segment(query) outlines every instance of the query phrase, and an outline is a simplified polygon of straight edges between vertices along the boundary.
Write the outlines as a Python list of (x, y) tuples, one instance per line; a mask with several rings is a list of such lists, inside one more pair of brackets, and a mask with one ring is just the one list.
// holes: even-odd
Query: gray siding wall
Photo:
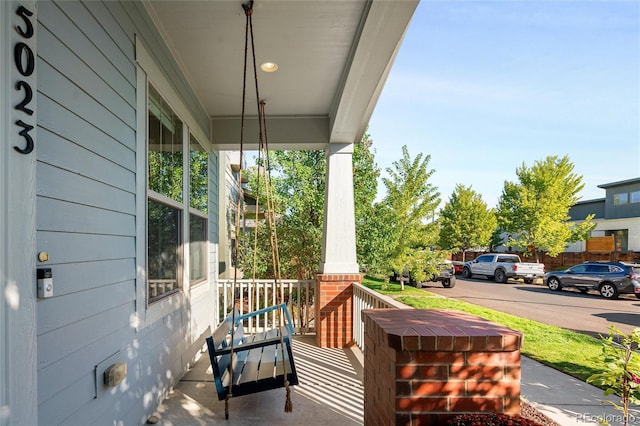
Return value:
[(576, 204), (570, 208), (569, 215), (572, 221), (584, 220), (589, 214), (594, 214), (594, 219), (601, 219), (605, 218), (605, 200), (604, 199), (600, 200), (590, 201)]
[[(141, 424), (184, 371), (212, 320), (210, 283), (202, 284), (188, 306), (179, 307), (154, 323), (139, 329), (136, 323), (136, 286), (145, 284), (136, 282), (136, 220), (136, 197), (147, 197), (136, 193), (136, 156), (146, 153), (136, 153), (136, 84), (135, 35), (142, 37), (159, 64), (201, 126), (208, 132), (209, 121), (161, 40), (140, 2), (58, 1), (39, 1), (38, 6), (38, 84), (37, 103), (38, 115), (36, 183), (37, 193), (37, 250), (50, 253), (50, 261), (41, 266), (52, 267), (55, 297), (37, 302), (38, 419), (40, 424)], [(113, 361), (127, 361), (128, 367), (127, 381), (114, 392), (96, 392), (96, 366), (109, 358)], [(214, 152), (210, 161), (210, 234), (212, 242), (217, 242), (217, 156)], [(211, 280), (216, 276), (216, 244), (210, 244)]]
[(616, 194), (625, 193), (630, 194), (631, 192), (640, 191), (640, 181), (616, 186), (606, 187), (606, 210), (605, 214), (607, 219), (614, 219), (640, 217), (640, 203), (628, 203), (624, 205), (614, 205), (614, 195)]
[[(19, 43), (25, 43), (34, 53), (36, 49), (36, 36), (15, 31), (17, 27), (27, 30), (27, 22), (35, 27), (37, 10), (33, 1), (0, 1), (0, 49), (3, 58), (0, 63), (0, 160), (0, 425), (37, 425), (37, 405), (35, 392), (37, 383), (36, 334), (36, 293), (35, 282), (36, 234), (35, 230), (36, 154), (38, 143), (35, 129), (28, 133), (34, 140), (34, 151), (27, 154), (19, 153), (13, 147), (27, 148), (27, 139), (19, 135), (21, 128), (16, 124), (19, 119), (30, 125), (35, 125), (37, 121), (36, 101), (26, 99), (25, 87), (18, 88), (17, 82), (22, 81), (36, 91), (37, 69), (31, 74), (20, 72), (14, 58), (14, 47)], [(35, 15), (24, 19), (16, 13), (22, 5)], [(33, 110), (32, 115), (15, 107), (20, 101), (28, 101), (27, 107)], [(27, 63), (25, 54), (23, 64)]]

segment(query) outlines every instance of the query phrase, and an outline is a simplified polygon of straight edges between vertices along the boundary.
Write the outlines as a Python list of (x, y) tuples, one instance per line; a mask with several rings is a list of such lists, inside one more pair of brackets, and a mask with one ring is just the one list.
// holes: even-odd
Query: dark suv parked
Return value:
[[(433, 282), (440, 282), (444, 288), (450, 288), (455, 287), (456, 281), (455, 271), (453, 263), (447, 259), (444, 263), (438, 265), (438, 269), (439, 273), (428, 278), (428, 281)], [(414, 285), (418, 288), (422, 288), (422, 283), (417, 283), (408, 271), (403, 274), (404, 279), (408, 281), (410, 285)], [(400, 282), (400, 275), (394, 271), (392, 275), (389, 277), (392, 282)]]
[(601, 295), (608, 299), (613, 299), (617, 298), (619, 294), (634, 294), (640, 299), (640, 264), (633, 264), (618, 262), (587, 261), (581, 264), (576, 265), (564, 271), (549, 272), (545, 274), (544, 280), (549, 289), (554, 291), (558, 291), (565, 287), (574, 287), (584, 293), (591, 289), (598, 290)]

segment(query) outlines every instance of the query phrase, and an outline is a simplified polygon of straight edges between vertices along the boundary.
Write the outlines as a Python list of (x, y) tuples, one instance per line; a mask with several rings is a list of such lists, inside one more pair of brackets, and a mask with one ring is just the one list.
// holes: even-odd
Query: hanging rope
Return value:
[[(259, 128), (259, 151), (265, 153), (265, 162), (263, 166), (266, 204), (266, 213), (270, 238), (271, 251), (275, 284), (279, 289), (280, 304), (284, 299), (284, 291), (281, 276), (279, 253), (275, 223), (275, 208), (271, 190), (270, 175), (266, 173), (269, 169), (268, 146), (266, 139), (266, 123), (264, 110), (265, 102), (260, 100), (257, 73), (257, 66), (255, 56), (255, 49), (252, 20), (253, 10), (253, 0), (246, 4), (242, 5), (246, 17), (245, 28), (245, 37), (241, 124), (240, 139), (240, 167), (238, 181), (241, 185), (242, 179), (246, 96), (247, 62), (249, 41), (250, 37), (253, 65)], [(234, 256), (234, 276), (232, 288), (234, 304), (241, 303), (242, 298), (239, 294), (236, 301), (238, 266), (239, 240), (240, 234), (241, 211), (243, 204), (242, 193), (239, 189), (237, 198), (235, 251)], [(283, 330), (284, 315), (280, 313), (278, 317), (282, 366), (284, 373), (284, 386), (286, 390), (285, 412), (293, 412), (293, 407), (285, 360), (285, 348)], [(229, 400), (233, 395), (234, 326), (231, 330), (230, 362), (228, 367), (230, 380), (228, 393), (225, 399), (225, 419), (229, 418)], [(257, 231), (259, 199), (259, 193), (256, 197), (256, 229), (254, 233), (254, 261), (253, 274), (255, 287), (255, 255), (257, 247)], [(235, 326), (235, 309), (233, 309), (232, 322)]]
[[(229, 400), (233, 395), (233, 376), (235, 333), (235, 324), (236, 320), (235, 313), (236, 304), (241, 303), (241, 297), (237, 295), (238, 261), (240, 226), (241, 211), (243, 204), (242, 195), (242, 191), (238, 190), (236, 205), (236, 222), (234, 248), (234, 274), (232, 288), (232, 298), (233, 302), (232, 311), (232, 320), (230, 350), (230, 360), (228, 368), (230, 380), (229, 381), (229, 389), (225, 399), (225, 419), (229, 419)], [(241, 185), (242, 179), (243, 150), (245, 120), (246, 98), (247, 62), (248, 50), (248, 37), (253, 0), (248, 6), (242, 5), (246, 15), (245, 26), (244, 61), (243, 74), (242, 105), (241, 119), (240, 140), (240, 168), (238, 177), (238, 181)]]
[[(260, 135), (264, 129), (264, 143), (261, 142), (261, 148), (265, 153), (265, 168), (263, 168), (265, 175), (265, 192), (271, 249), (274, 279), (274, 283), (279, 289), (279, 303), (284, 302), (284, 286), (282, 282), (277, 233), (277, 228), (275, 224), (275, 209), (274, 198), (271, 192), (272, 187), (271, 182), (269, 159), (268, 152), (269, 154), (266, 122), (265, 105), (265, 101), (259, 101)], [(283, 328), (284, 315), (281, 312), (278, 317), (279, 323), (280, 344), (281, 352), (281, 361), (284, 374), (284, 386), (286, 390), (286, 400), (284, 410), (286, 412), (292, 412), (293, 408), (289, 383), (287, 376), (285, 357), (285, 350)]]

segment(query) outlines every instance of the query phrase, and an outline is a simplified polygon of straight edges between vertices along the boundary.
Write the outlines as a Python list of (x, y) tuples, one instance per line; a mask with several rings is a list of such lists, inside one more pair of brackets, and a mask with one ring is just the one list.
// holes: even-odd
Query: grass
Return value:
[(464, 312), (478, 316), (521, 332), (524, 336), (523, 345), (520, 351), (523, 355), (584, 381), (593, 374), (601, 373), (606, 370), (602, 356), (602, 341), (593, 337), (537, 322), (454, 299), (445, 298), (411, 286), (406, 286), (402, 291), (399, 284), (385, 283), (381, 280), (365, 277), (362, 284), (371, 289), (391, 297), (405, 304), (418, 309), (450, 309)]

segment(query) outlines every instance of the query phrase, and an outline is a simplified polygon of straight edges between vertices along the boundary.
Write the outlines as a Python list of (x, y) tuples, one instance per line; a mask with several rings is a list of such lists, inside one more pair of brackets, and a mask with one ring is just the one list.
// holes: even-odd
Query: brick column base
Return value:
[(457, 311), (432, 310), (377, 309), (362, 311), (365, 324), (364, 378), (365, 424), (369, 426), (406, 425), (442, 426), (458, 414), (491, 412), (520, 415), (521, 368), (520, 363), (521, 333), (478, 317)]
[(317, 291), (315, 305), (316, 341), (319, 347), (341, 348), (353, 344), (353, 291), (351, 286), (353, 282), (361, 283), (361, 276), (357, 274), (317, 274)]

